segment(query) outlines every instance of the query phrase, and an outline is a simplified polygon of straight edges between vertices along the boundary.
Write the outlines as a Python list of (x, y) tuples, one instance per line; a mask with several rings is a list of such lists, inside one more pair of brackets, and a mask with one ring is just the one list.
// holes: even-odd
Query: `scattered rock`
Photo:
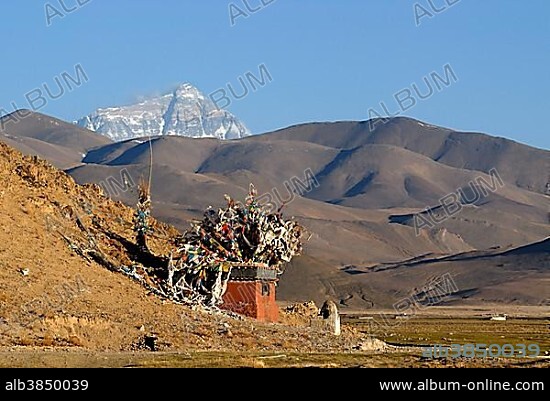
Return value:
[(312, 320), (318, 315), (319, 309), (313, 301), (307, 301), (309, 302), (298, 303), (290, 305), (280, 311), (280, 319), (279, 319), (281, 323), (293, 326), (310, 326)]
[(353, 349), (366, 352), (379, 352), (386, 351), (390, 348), (389, 347), (384, 341), (378, 339), (373, 338), (369, 339), (366, 339), (354, 347), (353, 348)]

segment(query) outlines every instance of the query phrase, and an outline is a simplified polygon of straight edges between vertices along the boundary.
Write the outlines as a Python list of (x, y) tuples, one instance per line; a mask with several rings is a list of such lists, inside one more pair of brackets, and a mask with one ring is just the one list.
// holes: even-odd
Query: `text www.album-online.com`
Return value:
[(429, 379), (423, 381), (414, 382), (410, 381), (379, 381), (381, 391), (397, 391), (410, 390), (427, 391), (444, 390), (458, 391), (462, 390), (469, 391), (496, 391), (503, 390), (507, 391), (511, 390), (530, 391), (544, 391), (544, 382), (536, 382), (520, 381), (513, 383), (506, 381), (495, 381), (487, 379), (480, 381), (470, 381), (462, 383), (458, 381), (440, 381)]

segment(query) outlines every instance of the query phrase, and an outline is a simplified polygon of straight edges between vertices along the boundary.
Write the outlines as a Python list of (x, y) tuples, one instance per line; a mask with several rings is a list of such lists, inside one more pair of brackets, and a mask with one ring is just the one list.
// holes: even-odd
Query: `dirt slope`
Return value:
[[(95, 261), (94, 253), (83, 254), (80, 250), (99, 249), (114, 267), (133, 265), (132, 209), (103, 196), (98, 186), (79, 186), (67, 175), (41, 160), (24, 156), (0, 142), (0, 346), (67, 346), (111, 350), (143, 349), (145, 336), (157, 336), (159, 348), (170, 350), (199, 349), (315, 349), (329, 346), (339, 348), (351, 347), (350, 337), (328, 338), (305, 329), (258, 323), (248, 319), (238, 320), (164, 301), (151, 294), (141, 285), (125, 275), (110, 271)], [(165, 237), (178, 233), (175, 229), (164, 224), (154, 223), (157, 239), (152, 240), (151, 247), (159, 255), (166, 254), (171, 247)]]

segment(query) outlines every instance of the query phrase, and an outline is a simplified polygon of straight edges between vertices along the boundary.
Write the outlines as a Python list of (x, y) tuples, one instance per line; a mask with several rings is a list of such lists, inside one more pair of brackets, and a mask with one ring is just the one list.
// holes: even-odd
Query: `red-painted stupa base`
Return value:
[(250, 281), (229, 281), (226, 292), (223, 298), (224, 302), (221, 306), (224, 309), (265, 322), (277, 322), (279, 313), (275, 298), (275, 281), (259, 280), (252, 280)]

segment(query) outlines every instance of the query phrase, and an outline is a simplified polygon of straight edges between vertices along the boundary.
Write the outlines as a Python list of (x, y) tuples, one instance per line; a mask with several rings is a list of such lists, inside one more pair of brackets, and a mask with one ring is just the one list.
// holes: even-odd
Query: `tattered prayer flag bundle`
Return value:
[[(243, 204), (226, 195), (227, 207), (216, 210), (210, 207), (204, 212), (202, 220), (193, 224), (192, 228), (176, 241), (177, 248), (171, 255), (168, 263), (166, 279), (159, 281), (160, 290), (170, 298), (184, 302), (197, 302), (211, 307), (221, 304), (233, 266), (257, 264), (282, 274), (285, 264), (302, 251), (302, 228), (295, 220), (284, 220), (280, 210), (275, 213), (270, 212), (256, 201), (257, 193), (253, 185), (250, 185), (250, 191)], [(141, 236), (143, 232), (143, 223), (137, 231), (137, 237)]]

